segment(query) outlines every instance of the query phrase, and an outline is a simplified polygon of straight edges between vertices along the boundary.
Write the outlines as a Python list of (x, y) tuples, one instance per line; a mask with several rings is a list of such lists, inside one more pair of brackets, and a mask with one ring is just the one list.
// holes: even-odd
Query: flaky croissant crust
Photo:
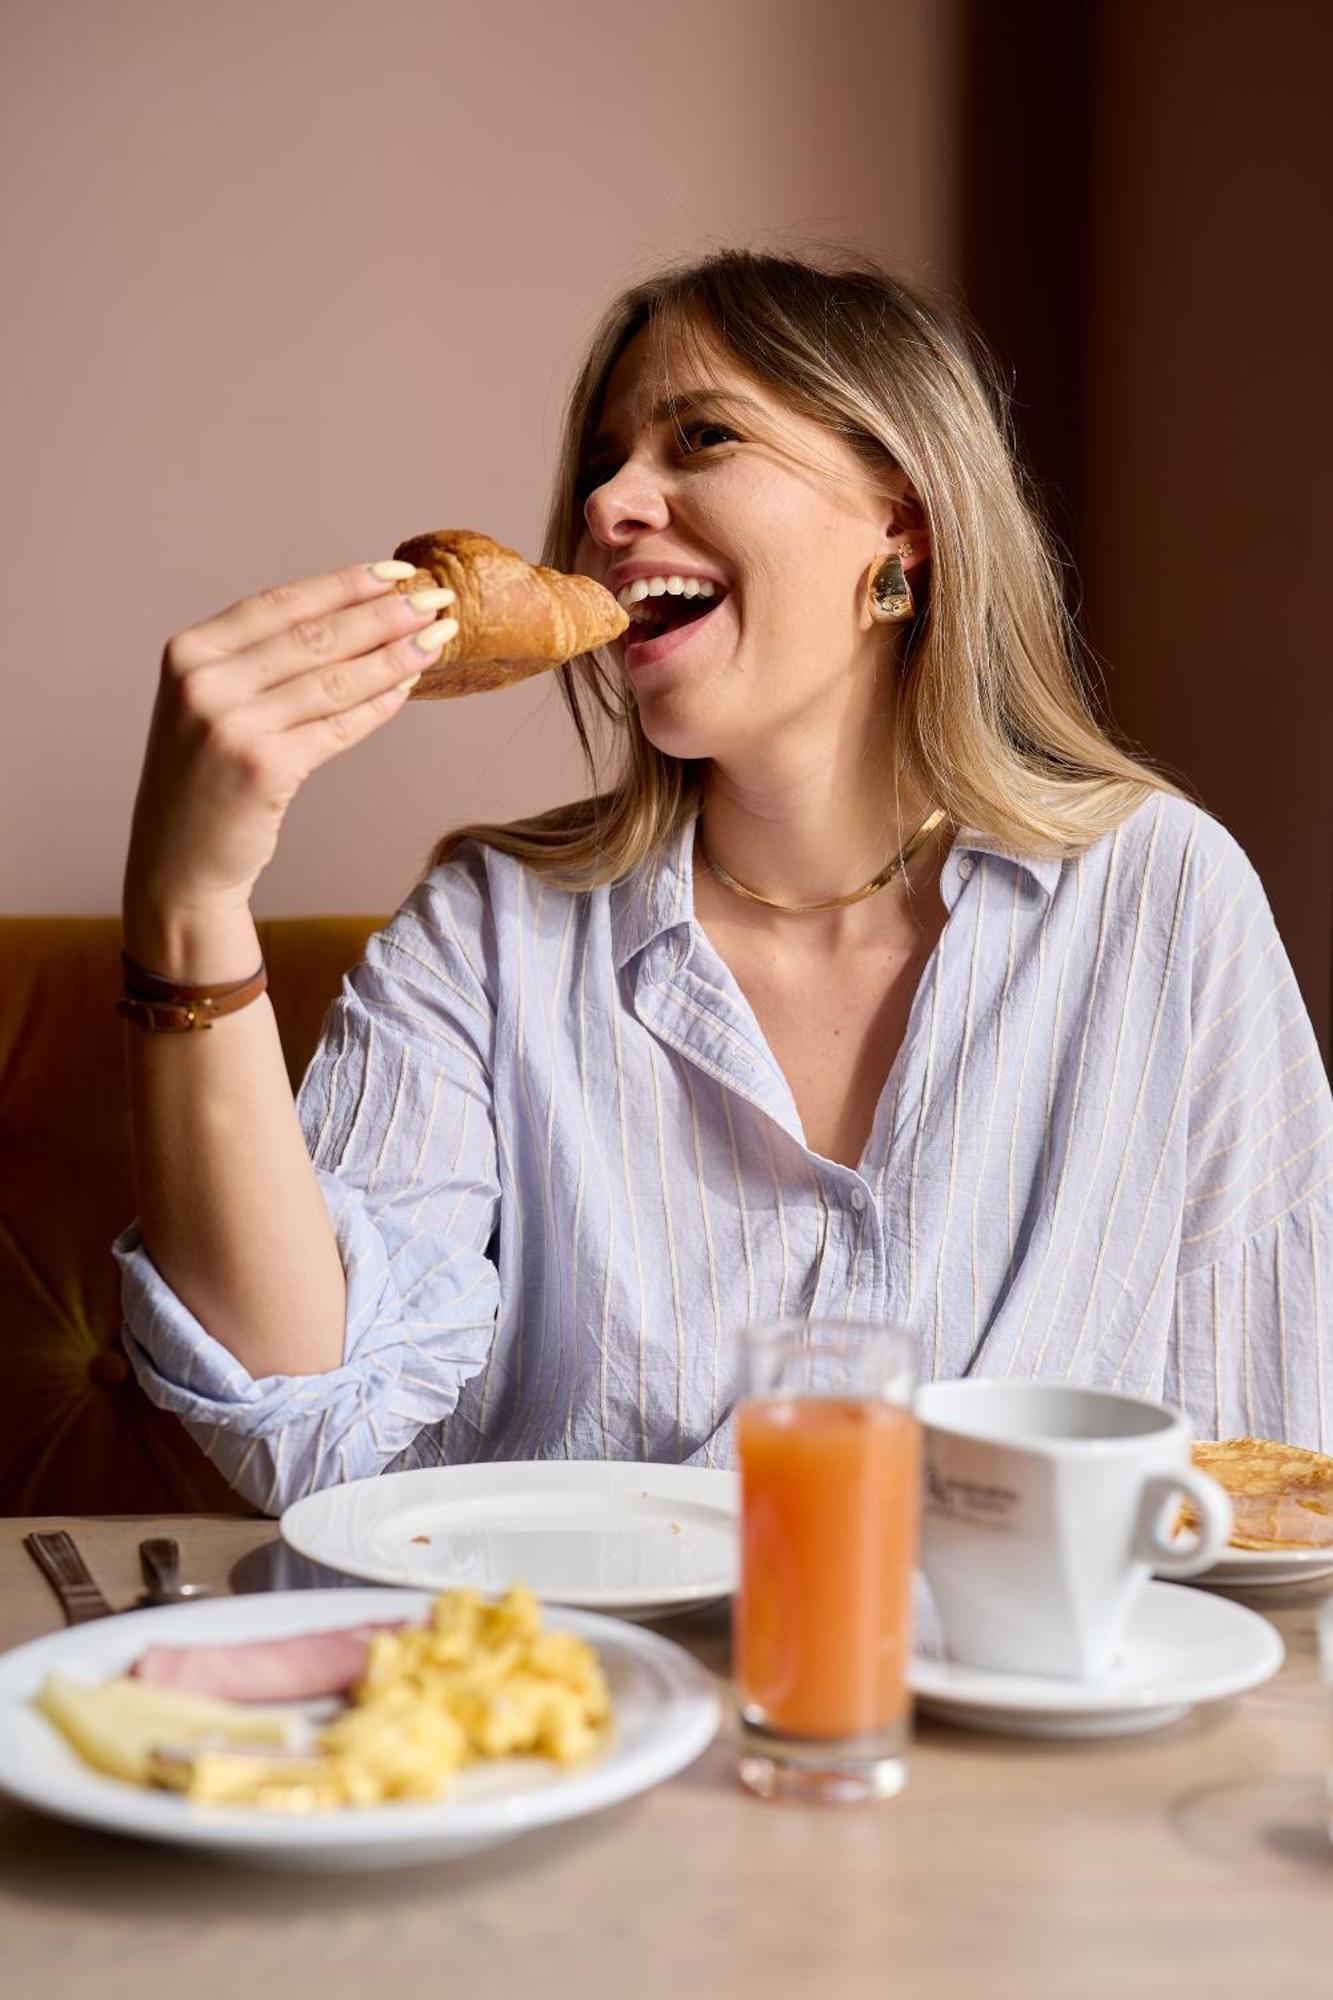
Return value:
[(452, 698), (503, 686), (551, 669), (622, 634), (630, 621), (613, 596), (594, 580), (526, 562), (517, 552), (476, 531), (459, 529), (422, 534), (404, 541), (394, 550), (395, 558), (415, 563), (417, 574), (395, 585), (403, 593), (435, 585), (453, 589), (456, 601), (446, 613), (458, 620), (458, 632), (423, 670), (410, 699)]

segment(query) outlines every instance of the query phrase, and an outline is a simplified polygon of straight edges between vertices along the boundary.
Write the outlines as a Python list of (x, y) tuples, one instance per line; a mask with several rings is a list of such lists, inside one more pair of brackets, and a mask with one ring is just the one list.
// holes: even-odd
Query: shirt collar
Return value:
[(1042, 856), (1020, 853), (994, 837), (972, 828), (962, 828), (957, 832), (949, 860), (961, 854), (986, 855), (1005, 861), (1030, 875), (1049, 900), (1058, 884), (1064, 862), (1060, 856)]
[(693, 914), (693, 853), (695, 814), (672, 833), (630, 874), (613, 883), (609, 890), (611, 925), (615, 963), (618, 970), (662, 933), (690, 921)]
[[(665, 932), (691, 921), (693, 914), (693, 855), (695, 815), (691, 816), (635, 869), (609, 887), (613, 947), (617, 969)], [(1063, 867), (1062, 858), (1022, 854), (977, 829), (965, 828), (958, 831), (946, 866), (955, 865), (960, 854), (987, 855), (1007, 862), (1029, 875), (1049, 900), (1053, 894)]]

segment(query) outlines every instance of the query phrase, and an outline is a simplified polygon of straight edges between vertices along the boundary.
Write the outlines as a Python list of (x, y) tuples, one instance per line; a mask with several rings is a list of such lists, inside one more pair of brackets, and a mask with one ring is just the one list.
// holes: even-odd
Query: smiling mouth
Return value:
[(621, 640), (623, 645), (622, 664), (628, 674), (634, 675), (657, 666), (680, 651), (689, 650), (694, 632), (716, 612), (721, 599), (710, 601), (675, 600), (665, 616), (646, 620), (635, 618)]
[(624, 636), (626, 647), (634, 646), (687, 626), (700, 623), (710, 616), (725, 599), (726, 593), (709, 598), (665, 594), (661, 596), (645, 598), (633, 606), (629, 614), (631, 623)]

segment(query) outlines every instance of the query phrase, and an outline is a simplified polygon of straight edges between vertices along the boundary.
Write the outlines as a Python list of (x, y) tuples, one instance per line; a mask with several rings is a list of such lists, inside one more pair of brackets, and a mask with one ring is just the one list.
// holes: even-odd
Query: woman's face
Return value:
[[(674, 413), (667, 408), (662, 366), (641, 332), (624, 350), (609, 379), (584, 469), (585, 523), (573, 566), (621, 596), (630, 582), (649, 577), (712, 578), (715, 597), (669, 592), (643, 599), (631, 612), (669, 608), (670, 625), (634, 622), (612, 650), (633, 687), (644, 732), (659, 749), (678, 758), (727, 759), (866, 717), (876, 708), (876, 672), (890, 656), (890, 629), (871, 620), (866, 604), (867, 571), (910, 533), (914, 568), (926, 549), (918, 511), (903, 477), (887, 473), (878, 488), (845, 440), (788, 410), (748, 377), (718, 361), (706, 373), (671, 362)], [(761, 439), (776, 432), (790, 451), (808, 454), (818, 471), (791, 463)], [(703, 394), (726, 394), (727, 416)]]

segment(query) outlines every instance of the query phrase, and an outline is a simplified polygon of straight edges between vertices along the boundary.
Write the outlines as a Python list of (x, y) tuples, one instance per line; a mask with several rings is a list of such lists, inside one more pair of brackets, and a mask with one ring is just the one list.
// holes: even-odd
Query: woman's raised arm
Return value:
[[(135, 811), (124, 884), (124, 949), (134, 963), (180, 984), (233, 983), (256, 971), (261, 955), (249, 905), (254, 883), (271, 858), (287, 808), (310, 772), (368, 737), (403, 706), (412, 678), (457, 628), (449, 617), (430, 623), (453, 596), (443, 590), (406, 598), (391, 587), (410, 564), (353, 567), (266, 590), (173, 637), (166, 647)], [(342, 1360), (346, 1286), (334, 1232), (297, 1118), (272, 1008), (264, 996), (202, 1030), (174, 1033), (126, 1027), (136, 1195), (142, 1240), (163, 1278), (201, 1323), (255, 1377), (328, 1372)]]

